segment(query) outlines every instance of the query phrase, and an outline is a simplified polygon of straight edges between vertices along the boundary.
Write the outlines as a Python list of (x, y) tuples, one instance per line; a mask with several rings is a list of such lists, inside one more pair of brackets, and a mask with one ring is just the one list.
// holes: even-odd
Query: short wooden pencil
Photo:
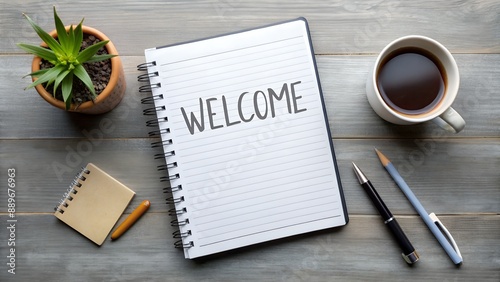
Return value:
[(116, 230), (112, 233), (111, 238), (113, 240), (117, 239), (127, 231), (150, 207), (150, 203), (148, 200), (144, 200), (125, 220), (125, 221), (120, 224)]

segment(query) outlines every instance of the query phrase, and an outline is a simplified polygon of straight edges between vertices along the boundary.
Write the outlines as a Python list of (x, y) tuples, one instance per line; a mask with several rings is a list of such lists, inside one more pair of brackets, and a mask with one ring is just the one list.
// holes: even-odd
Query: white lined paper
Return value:
[[(177, 161), (177, 166), (169, 170), (170, 175), (179, 174), (181, 178), (170, 181), (172, 186), (182, 185), (183, 190), (173, 193), (174, 197), (184, 196), (185, 201), (177, 204), (177, 208), (186, 207), (188, 212), (178, 216), (180, 221), (189, 219), (189, 224), (181, 227), (181, 231), (191, 230), (191, 235), (184, 239), (186, 243), (193, 240), (195, 246), (185, 249), (185, 257), (192, 258), (278, 238), (336, 226), (344, 225), (346, 221), (326, 120), (305, 22), (298, 20), (235, 34), (145, 51), (147, 61), (157, 61), (157, 66), (149, 70), (159, 71), (159, 77), (151, 78), (151, 83), (161, 83), (161, 88), (153, 90), (153, 95), (163, 94), (165, 99), (155, 100), (155, 106), (165, 106), (169, 121), (160, 123), (160, 129), (170, 128), (170, 133), (162, 135), (162, 139), (173, 139), (173, 144), (164, 147), (165, 151), (175, 150), (175, 156), (167, 157), (166, 162)], [(269, 88), (280, 95), (283, 85), (287, 86), (290, 108), (286, 95), (280, 100), (274, 99), (275, 117), (272, 117)], [(200, 98), (204, 113), (204, 129), (188, 130), (191, 113), (201, 122)], [(210, 103), (214, 127), (211, 128), (207, 107)], [(295, 91), (295, 105), (292, 98), (292, 86)], [(182, 115), (181, 107), (185, 112), (189, 121)], [(226, 119), (237, 124), (229, 126)], [(253, 119), (247, 122), (241, 119), (249, 119), (253, 114)], [(227, 107), (227, 118), (223, 109)]]

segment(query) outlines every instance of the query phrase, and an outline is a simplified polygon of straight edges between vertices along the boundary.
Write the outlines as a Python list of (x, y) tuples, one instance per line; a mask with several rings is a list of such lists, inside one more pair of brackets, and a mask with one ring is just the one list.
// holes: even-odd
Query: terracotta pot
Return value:
[[(75, 104), (71, 104), (69, 111), (90, 114), (99, 114), (107, 112), (111, 110), (119, 104), (125, 94), (126, 86), (125, 78), (120, 56), (115, 57), (111, 58), (111, 75), (110, 80), (107, 86), (97, 97), (94, 102), (90, 101), (85, 102), (78, 106), (77, 108)], [(64, 102), (53, 97), (53, 95), (45, 90), (42, 84), (35, 87), (41, 97), (54, 106), (64, 110), (66, 109)], [(93, 35), (103, 41), (109, 39), (105, 34), (93, 28), (85, 26), (81, 26), (84, 34)], [(36, 56), (35, 56), (32, 63), (32, 72), (36, 71), (40, 69), (41, 58)], [(105, 46), (109, 54), (119, 55), (115, 47), (110, 40)], [(57, 31), (55, 30), (49, 33), (55, 38), (57, 37)], [(44, 42), (41, 46), (46, 46)], [(65, 28), (69, 29), (69, 25)]]

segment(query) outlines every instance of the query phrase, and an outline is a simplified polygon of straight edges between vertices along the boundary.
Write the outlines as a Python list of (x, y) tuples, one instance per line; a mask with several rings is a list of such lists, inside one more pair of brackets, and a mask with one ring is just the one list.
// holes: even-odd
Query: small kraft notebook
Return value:
[(149, 83), (140, 87), (139, 92), (153, 92), (141, 102), (154, 105), (144, 110), (144, 114), (154, 116), (146, 125), (159, 128), (149, 133), (160, 138), (152, 143), (153, 147), (162, 147), (164, 153), (156, 155), (156, 159), (165, 159), (165, 164), (157, 167), (166, 173), (162, 180), (171, 182), (166, 188), (171, 195), (166, 201), (175, 206), (169, 212), (177, 218), (171, 222), (180, 229), (173, 236), (180, 239), (174, 245), (184, 248), (185, 258), (194, 258), (298, 234), (345, 225), (348, 219), (335, 158), (329, 127), (307, 23), (304, 18), (254, 29), (210, 38), (145, 50), (146, 63), (139, 65), (137, 69), (148, 71), (138, 79)]
[(54, 215), (59, 219), (92, 241), (98, 245), (102, 245), (108, 235), (136, 193), (103, 171), (93, 164), (90, 163), (78, 173), (57, 207), (56, 206)]

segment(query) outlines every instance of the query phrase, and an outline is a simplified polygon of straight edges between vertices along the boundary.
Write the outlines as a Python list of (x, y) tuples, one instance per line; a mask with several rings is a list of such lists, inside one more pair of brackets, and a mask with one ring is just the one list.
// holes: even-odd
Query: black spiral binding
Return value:
[(168, 140), (159, 141), (155, 142), (152, 142), (151, 145), (152, 148), (161, 147), (168, 145), (173, 144), (173, 143), (172, 139), (168, 139)]
[(149, 137), (158, 137), (162, 135), (160, 134), (166, 134), (170, 133), (170, 131), (167, 127), (167, 129), (157, 130), (148, 132)]
[[(141, 103), (144, 104), (154, 104), (155, 99), (156, 100), (160, 100), (163, 99), (163, 94), (158, 94), (160, 95), (155, 95), (141, 99)], [(148, 110), (150, 109), (145, 109)]]
[[(194, 246), (194, 242), (192, 241), (187, 242), (189, 243), (183, 243), (183, 240), (182, 239), (177, 241), (174, 244), (175, 248), (189, 248)], [(190, 235), (190, 232), (189, 233)]]
[(172, 162), (174, 163), (168, 163), (164, 165), (161, 165), (157, 166), (157, 167), (159, 171), (163, 170), (167, 170), (171, 168), (177, 167), (177, 162)]
[(191, 235), (191, 231), (185, 232), (180, 232), (180, 230), (178, 230), (172, 233), (174, 238), (183, 238), (188, 236)]
[(146, 126), (150, 127), (154, 127), (158, 126), (160, 122), (164, 122), (168, 121), (168, 118), (166, 117), (161, 117), (163, 118), (159, 118), (154, 120), (149, 120), (146, 122)]
[[(164, 99), (163, 94), (155, 94), (141, 99), (141, 104), (150, 105), (155, 105), (143, 110), (143, 114), (147, 116), (156, 116), (156, 118), (151, 119), (146, 122), (146, 126), (158, 128), (157, 130), (150, 131), (148, 134), (149, 137), (161, 137), (160, 141), (151, 142), (151, 148), (156, 148), (160, 147), (165, 148), (174, 143), (172, 139), (165, 138), (170, 132), (169, 128), (159, 129), (158, 126), (164, 122), (168, 122), (167, 116), (159, 116), (166, 110), (165, 106), (156, 106), (154, 102)], [(181, 239), (174, 243), (175, 248), (189, 248), (194, 246), (194, 242), (190, 241), (188, 237), (192, 235), (192, 231), (185, 228), (180, 229), (189, 224), (189, 219), (179, 220), (178, 216), (187, 213), (187, 208), (178, 206), (184, 201), (184, 197), (175, 197), (171, 194), (182, 190), (182, 185), (170, 186), (163, 188), (164, 193), (168, 193), (172, 195), (166, 199), (166, 203), (175, 205), (175, 208), (169, 209), (168, 214), (177, 218), (171, 221), (171, 225), (179, 227), (179, 229), (173, 233), (173, 237)], [(152, 62), (144, 63), (137, 66), (137, 70), (148, 72), (138, 76), (138, 81), (147, 83), (139, 87), (139, 93), (152, 93), (154, 89), (161, 89), (161, 83), (153, 83), (152, 81), (155, 77), (159, 77), (159, 72), (155, 70), (156, 62)], [(165, 149), (163, 154), (155, 154), (153, 159), (162, 159), (166, 160), (175, 156), (175, 151)], [(160, 171), (168, 171), (173, 168), (177, 167), (177, 162), (173, 161), (156, 167)], [(172, 180), (181, 178), (180, 173), (170, 175), (161, 177), (159, 182), (167, 182), (171, 183)]]
[(173, 151), (168, 151), (162, 154), (156, 154), (154, 155), (154, 159), (163, 159), (168, 158), (174, 156), (175, 156), (175, 151), (171, 150)]
[[(168, 214), (171, 216), (176, 216), (187, 212), (187, 208), (183, 207), (185, 208), (177, 209), (173, 208), (168, 211)], [(179, 231), (180, 233), (180, 230)]]
[(157, 112), (166, 110), (165, 106), (157, 106), (159, 107), (148, 108), (144, 110), (143, 111), (143, 115), (156, 115), (157, 113)]
[(180, 203), (184, 201), (184, 197), (183, 196), (176, 198), (172, 196), (173, 197), (169, 197), (166, 199), (166, 203), (169, 204), (175, 204)]
[(148, 62), (140, 64), (137, 66), (137, 70), (142, 71), (147, 71), (149, 67), (153, 67), (156, 66), (156, 61), (152, 61), (154, 62)]
[(170, 182), (172, 180), (181, 178), (179, 174), (175, 174), (173, 175), (160, 177), (160, 182), (166, 182), (166, 181)]
[(164, 193), (173, 192), (181, 191), (182, 189), (182, 185), (179, 185), (175, 186), (171, 186), (163, 188)]
[(140, 86), (139, 88), (139, 92), (141, 93), (145, 93), (152, 92), (152, 89), (161, 88), (161, 83), (155, 83), (153, 84), (149, 84)]
[(159, 73), (157, 72), (152, 72), (154, 73), (149, 73), (143, 74), (138, 76), (138, 81), (141, 82), (145, 82), (149, 81), (150, 78), (153, 77), (159, 76)]
[(78, 173), (77, 174), (69, 186), (67, 190), (63, 195), (63, 197), (59, 202), (59, 204), (53, 209), (56, 211), (61, 213), (63, 215), (64, 211), (61, 207), (61, 206), (67, 208), (71, 204), (67, 203), (70, 202), (74, 199), (73, 198), (78, 192), (77, 188), (83, 187), (81, 182), (85, 182), (86, 178), (85, 174), (90, 174), (90, 171), (85, 168), (82, 168), (80, 172)]

